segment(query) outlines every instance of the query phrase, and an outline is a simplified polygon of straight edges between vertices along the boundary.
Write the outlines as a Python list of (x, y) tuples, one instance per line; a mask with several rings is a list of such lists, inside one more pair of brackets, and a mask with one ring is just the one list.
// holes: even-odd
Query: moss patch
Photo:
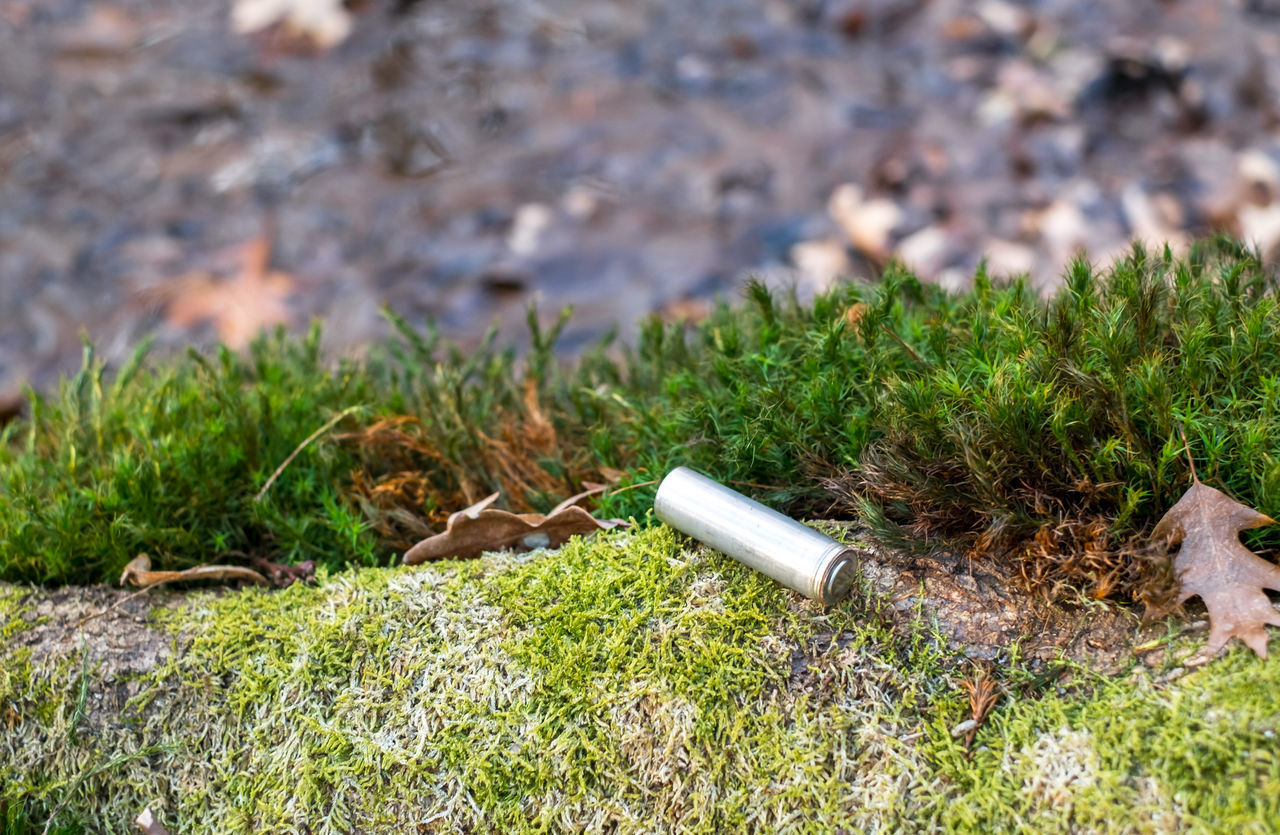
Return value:
[[(942, 649), (926, 622), (891, 628), (883, 601), (868, 593), (827, 613), (719, 555), (692, 549), (665, 527), (572, 542), (562, 551), (498, 556), (419, 569), (364, 569), (322, 578), (318, 587), (188, 598), (186, 606), (156, 612), (154, 628), (172, 631), (178, 649), (148, 676), (104, 675), (103, 659), (66, 649), (32, 669), (21, 653), (5, 649), (3, 672), (25, 677), (3, 695), (13, 712), (0, 752), (0, 784), (7, 802), (45, 813), (65, 802), (59, 820), (124, 832), (145, 805), (179, 831), (271, 831), (309, 825), (316, 829), (605, 830), (778, 831), (934, 827), (1033, 831), (1070, 826), (1122, 831), (1233, 826), (1261, 831), (1277, 818), (1280, 774), (1275, 753), (1277, 659), (1261, 662), (1241, 652), (1185, 676), (1141, 665), (1113, 680), (1074, 670), (1051, 686), (1014, 663), (1003, 671), (1010, 691), (979, 735), (971, 758), (948, 730), (967, 716), (957, 683), (963, 661)], [(92, 719), (75, 725), (83, 669)], [(6, 613), (15, 610), (25, 591), (0, 593)], [(1169, 657), (1186, 655), (1190, 639), (1176, 638)]]
[[(1278, 752), (1280, 667), (1274, 657), (1263, 662), (1242, 646), (1235, 646), (1226, 657), (1189, 672), (1180, 667), (1151, 670), (1144, 667), (1117, 679), (1094, 678), (1033, 701), (1019, 701), (995, 713), (970, 760), (947, 738), (936, 734), (929, 754), (953, 783), (939, 804), (938, 821), (949, 828), (981, 827), (999, 821), (1005, 828), (1036, 832), (1070, 828), (1097, 831), (1172, 831), (1177, 830), (1271, 832), (1280, 820), (1280, 756)], [(1185, 653), (1194, 641), (1177, 645)]]
[[(110, 581), (141, 550), (161, 569), (261, 555), (279, 561), (314, 560), (331, 568), (381, 565), (443, 524), (448, 513), (499, 489), (509, 510), (545, 510), (592, 482), (637, 486), (599, 498), (605, 515), (643, 516), (653, 500), (653, 480), (678, 463), (693, 466), (796, 515), (830, 514), (871, 520), (882, 542), (962, 543), (1045, 589), (1133, 599), (1169, 591), (1157, 555), (1141, 551), (1141, 537), (1189, 484), (1182, 428), (1202, 476), (1265, 513), (1280, 514), (1280, 299), (1274, 273), (1236, 243), (1207, 241), (1180, 258), (1139, 248), (1105, 268), (1075, 263), (1057, 297), (1044, 301), (1023, 283), (991, 281), (980, 271), (971, 292), (951, 296), (894, 266), (877, 283), (842, 283), (807, 304), (749, 284), (744, 305), (724, 305), (697, 327), (648, 321), (634, 350), (594, 350), (571, 364), (557, 363), (553, 345), (565, 317), (546, 328), (531, 310), (527, 356), (490, 338), (474, 352), (462, 352), (390, 314), (401, 335), (358, 362), (330, 363), (319, 352), (319, 338), (265, 337), (244, 356), (225, 351), (150, 364), (142, 353), (112, 376), (87, 351), (85, 368), (51, 397), (32, 396), (29, 416), (0, 429), (0, 578), (43, 583)], [(1250, 533), (1254, 545), (1280, 544), (1280, 529)], [(257, 496), (285, 460), (291, 461), (259, 502)], [(328, 433), (306, 443), (311, 434), (343, 415)]]

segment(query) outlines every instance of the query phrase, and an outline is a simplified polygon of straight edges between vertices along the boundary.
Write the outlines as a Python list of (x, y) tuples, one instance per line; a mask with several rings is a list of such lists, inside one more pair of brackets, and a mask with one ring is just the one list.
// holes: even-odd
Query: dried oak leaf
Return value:
[(169, 835), (168, 830), (163, 826), (149, 807), (147, 807), (135, 818), (135, 823), (144, 835)]
[(245, 348), (262, 329), (293, 322), (294, 317), (288, 302), (294, 292), (297, 282), (293, 275), (270, 269), (272, 244), (269, 233), (263, 233), (241, 247), (239, 268), (231, 278), (221, 279), (207, 272), (194, 272), (178, 278), (165, 294), (170, 297), (166, 317), (175, 326), (187, 328), (206, 321), (211, 321), (220, 339), (234, 349)]
[(1192, 486), (1164, 516), (1153, 530), (1153, 538), (1165, 537), (1181, 545), (1173, 563), (1180, 583), (1179, 604), (1198, 594), (1207, 607), (1211, 623), (1206, 653), (1213, 656), (1233, 637), (1238, 637), (1260, 656), (1266, 657), (1268, 639), (1265, 624), (1280, 626), (1280, 614), (1273, 607), (1263, 589), (1280, 590), (1280, 567), (1260, 558), (1243, 546), (1237, 535), (1243, 530), (1274, 524), (1275, 520), (1196, 480)]
[(226, 581), (243, 580), (265, 585), (269, 582), (259, 573), (250, 569), (238, 566), (218, 565), (199, 566), (179, 571), (152, 571), (149, 555), (140, 554), (127, 564), (120, 578), (120, 584), (130, 583), (135, 586), (147, 587), (161, 583), (206, 580)]
[(549, 515), (533, 513), (517, 514), (489, 507), (500, 495), (496, 492), (470, 507), (450, 515), (444, 531), (416, 544), (405, 553), (403, 561), (407, 565), (415, 565), (429, 560), (455, 558), (474, 558), (484, 552), (517, 547), (529, 548), (558, 547), (573, 536), (628, 525), (622, 519), (598, 520), (582, 507), (562, 505)]
[(352, 31), (353, 23), (349, 4), (341, 0), (232, 0), (232, 26), (238, 34), (252, 34), (280, 24), (288, 35), (313, 42), (319, 49), (328, 49), (345, 39)]

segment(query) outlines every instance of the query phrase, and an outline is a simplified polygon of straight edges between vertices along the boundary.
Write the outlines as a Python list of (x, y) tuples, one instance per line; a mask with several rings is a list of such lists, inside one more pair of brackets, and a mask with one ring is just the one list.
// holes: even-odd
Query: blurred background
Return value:
[(1173, 243), (1219, 228), (1255, 242), (1274, 258), (1280, 248), (1280, 101), (1280, 0), (1088, 1), (920, 0), (546, 0), (0, 0), (0, 407), (27, 383), (44, 388), (78, 366), (82, 330), (115, 361), (152, 333), (163, 348), (221, 340), (242, 346), (259, 328), (322, 321), (330, 349), (349, 352), (387, 332), (378, 310), (384, 302), (416, 323), (434, 317), (448, 337), (473, 344), (495, 318), (514, 339), (530, 299), (548, 312), (570, 302), (578, 310), (561, 347), (571, 353), (616, 326), (625, 338), (643, 313), (697, 319), (717, 294), (732, 294), (748, 274), (810, 295), (841, 275), (873, 276), (894, 255), (944, 286), (964, 287), (981, 258), (998, 274), (1029, 273), (1037, 287), (1050, 288), (1073, 252), (1104, 260), (1134, 238)]

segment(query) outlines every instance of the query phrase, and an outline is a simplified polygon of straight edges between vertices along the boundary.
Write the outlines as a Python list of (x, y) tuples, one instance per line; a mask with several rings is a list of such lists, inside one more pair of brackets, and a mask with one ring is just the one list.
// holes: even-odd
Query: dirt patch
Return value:
[(918, 615), (935, 622), (939, 633), (955, 648), (974, 658), (991, 661), (1006, 655), (1013, 644), (1021, 644), (1023, 658), (1045, 661), (1062, 656), (1107, 673), (1114, 673), (1130, 659), (1139, 631), (1140, 617), (1130, 608), (1085, 599), (1073, 604), (1053, 602), (1026, 593), (1012, 577), (1002, 576), (989, 567), (955, 555), (918, 557), (886, 550), (864, 551), (863, 571), (878, 592), (886, 597), (897, 618), (908, 620)]
[[(1162, 625), (1142, 626), (1138, 612), (1129, 607), (1083, 599), (1077, 603), (1054, 602), (1028, 594), (1013, 578), (998, 574), (991, 568), (954, 555), (918, 556), (893, 550), (859, 547), (862, 572), (877, 598), (888, 603), (874, 615), (887, 619), (894, 630), (904, 632), (921, 626), (934, 632), (949, 648), (977, 661), (1001, 663), (1010, 659), (1012, 648), (1019, 647), (1018, 657), (1036, 669), (1061, 658), (1076, 662), (1105, 675), (1116, 675), (1134, 661), (1136, 649), (1164, 630)], [(843, 650), (856, 636), (846, 632), (821, 635), (793, 651), (788, 689), (827, 695), (831, 684), (824, 659)], [(1146, 653), (1144, 661), (1158, 661), (1161, 653)]]
[(19, 617), (33, 625), (19, 632), (11, 641), (9, 650), (30, 648), (32, 665), (55, 663), (85, 651), (104, 679), (114, 679), (147, 673), (166, 660), (173, 651), (174, 635), (158, 626), (152, 616), (155, 610), (182, 606), (186, 596), (178, 591), (158, 590), (131, 598), (132, 592), (103, 586), (24, 590), (18, 597)]

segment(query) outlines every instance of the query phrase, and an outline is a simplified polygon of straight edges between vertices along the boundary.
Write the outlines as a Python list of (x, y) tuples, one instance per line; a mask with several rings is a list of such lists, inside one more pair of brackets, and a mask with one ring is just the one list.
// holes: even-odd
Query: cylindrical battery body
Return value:
[(664, 478), (655, 496), (654, 509), (659, 519), (685, 534), (771, 577), (784, 585), (826, 605), (834, 604), (847, 595), (856, 577), (858, 557), (848, 547), (686, 467), (678, 467)]

